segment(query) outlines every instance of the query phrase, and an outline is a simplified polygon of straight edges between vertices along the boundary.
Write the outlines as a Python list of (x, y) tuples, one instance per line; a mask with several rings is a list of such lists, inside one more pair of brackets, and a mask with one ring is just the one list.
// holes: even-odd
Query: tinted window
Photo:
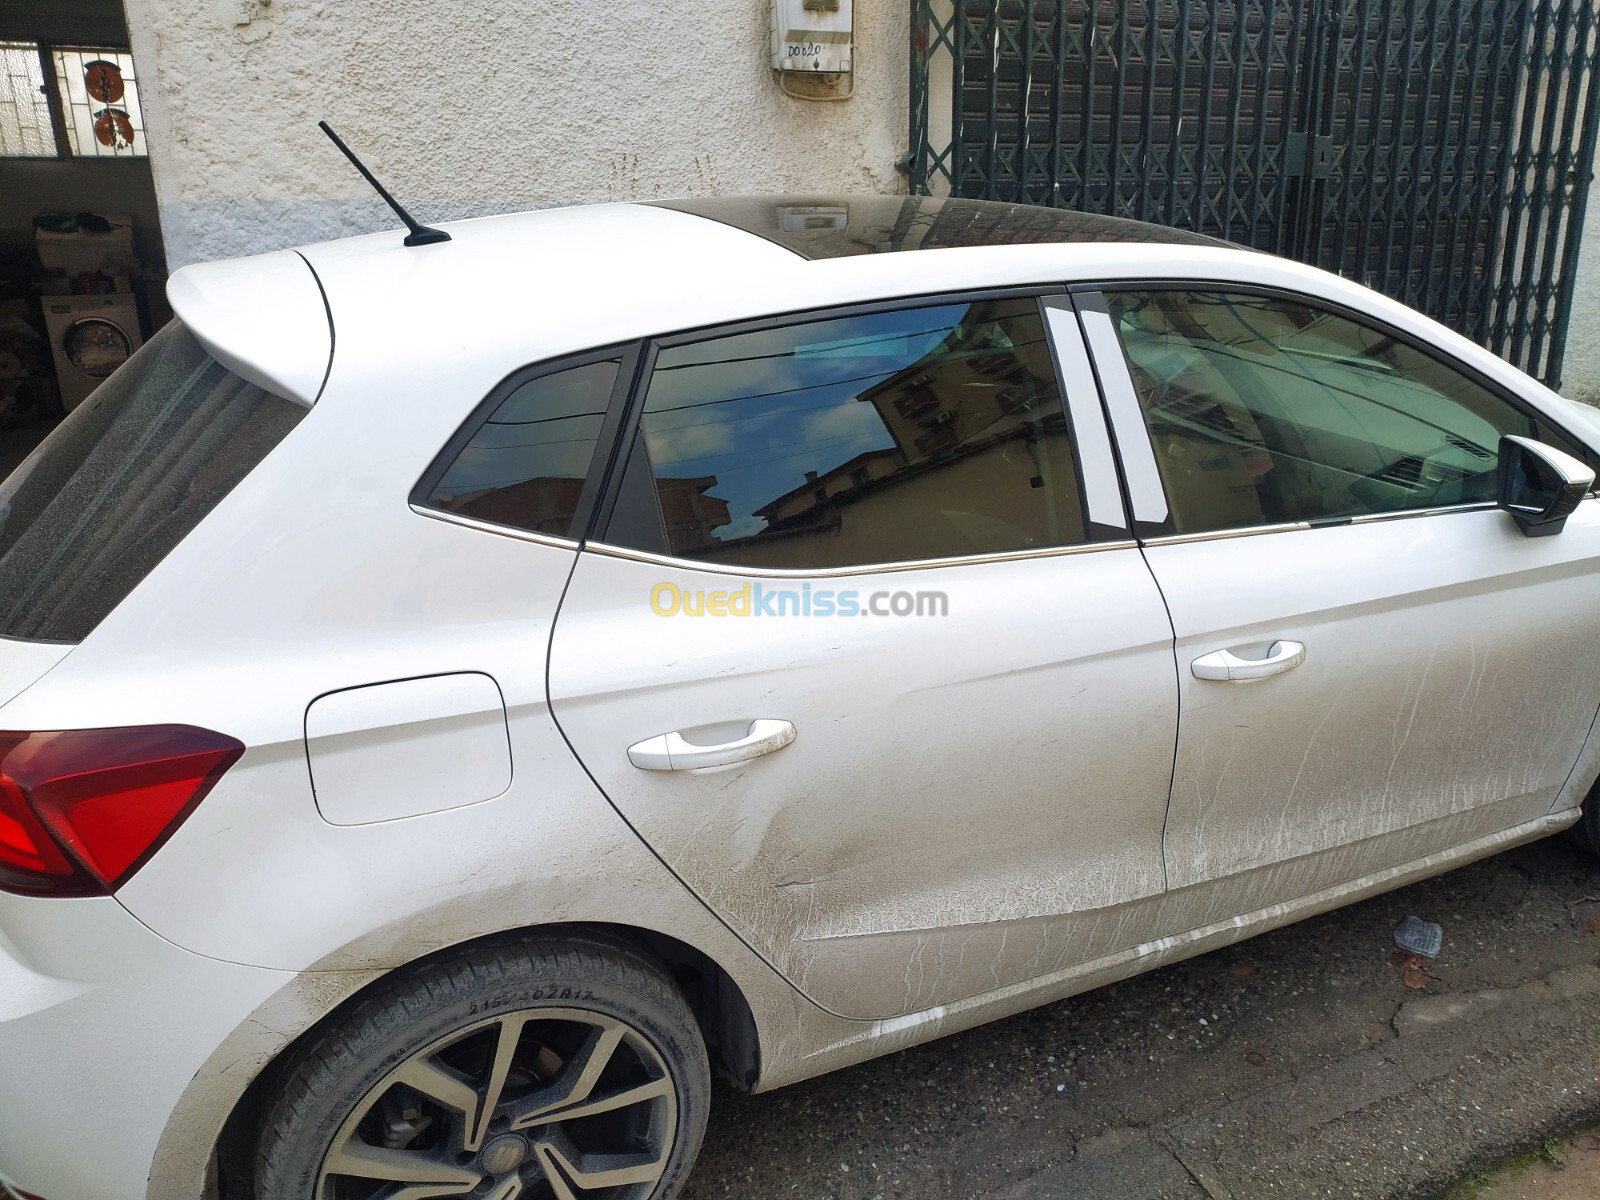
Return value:
[(1497, 444), (1502, 433), (1532, 435), (1532, 423), (1504, 400), (1456, 370), (1379, 330), (1294, 301), (1249, 295), (1152, 290), (1106, 296), (1139, 395), (1178, 533), (1273, 523), (1329, 519), (1494, 500)]
[(173, 322), (104, 383), (0, 486), (0, 635), (54, 641), (78, 641), (88, 634), (262, 459), (304, 415), (306, 408), (245, 382), (211, 359), (185, 328)]
[(519, 385), (492, 412), (453, 459), (430, 490), (427, 505), (481, 520), (554, 536), (569, 536), (603, 419), (619, 371), (620, 358), (584, 364), (540, 376)]
[(662, 515), (666, 547), (672, 554), (738, 565), (817, 568), (1020, 550), (1081, 542), (1084, 529), (1073, 456), (1036, 300), (1028, 298), (962, 303), (832, 319), (722, 337), (661, 350), (648, 386), (641, 440)]

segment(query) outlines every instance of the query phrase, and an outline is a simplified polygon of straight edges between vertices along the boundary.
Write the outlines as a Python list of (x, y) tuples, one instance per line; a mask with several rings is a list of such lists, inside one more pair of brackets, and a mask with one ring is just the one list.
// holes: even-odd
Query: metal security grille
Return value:
[(1558, 387), (1582, 219), (1600, 131), (1600, 0), (912, 0), (911, 190), (1053, 205), (1192, 228), (1333, 269), (1414, 305)]

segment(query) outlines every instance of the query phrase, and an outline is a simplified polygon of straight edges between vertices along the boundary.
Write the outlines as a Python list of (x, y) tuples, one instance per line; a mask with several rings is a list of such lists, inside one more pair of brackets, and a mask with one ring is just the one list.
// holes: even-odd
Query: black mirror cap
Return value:
[(1497, 504), (1512, 515), (1525, 535), (1532, 537), (1556, 535), (1595, 483), (1595, 472), (1580, 460), (1552, 447), (1525, 437), (1504, 434), (1499, 441), (1497, 473)]

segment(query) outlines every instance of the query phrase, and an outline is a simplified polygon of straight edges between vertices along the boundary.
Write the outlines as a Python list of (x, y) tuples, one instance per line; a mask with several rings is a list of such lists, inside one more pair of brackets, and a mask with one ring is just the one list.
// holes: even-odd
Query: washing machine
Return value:
[(74, 408), (142, 344), (136, 300), (132, 294), (49, 296), (42, 297), (46, 325), (51, 346), (63, 405), (69, 411)]

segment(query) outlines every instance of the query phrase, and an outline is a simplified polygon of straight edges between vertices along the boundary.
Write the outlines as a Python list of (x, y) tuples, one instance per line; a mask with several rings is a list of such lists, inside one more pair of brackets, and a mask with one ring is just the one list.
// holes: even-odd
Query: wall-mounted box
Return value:
[(772, 67), (778, 71), (816, 73), (843, 73), (852, 71), (853, 0), (772, 0)]

